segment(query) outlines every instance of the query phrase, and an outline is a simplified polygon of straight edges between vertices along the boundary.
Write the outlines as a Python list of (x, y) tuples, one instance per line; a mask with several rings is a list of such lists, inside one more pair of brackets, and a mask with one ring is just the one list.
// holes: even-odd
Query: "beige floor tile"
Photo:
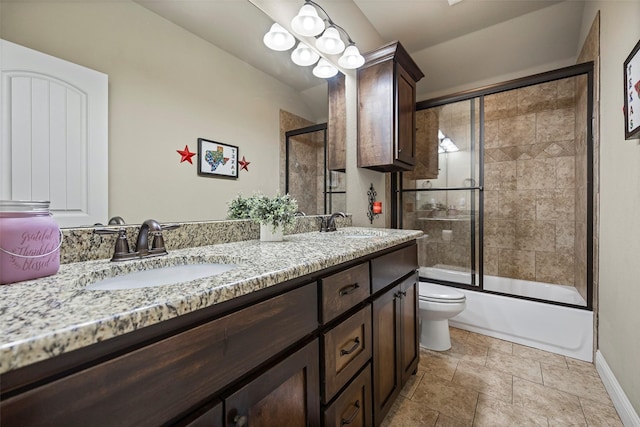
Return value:
[(512, 401), (513, 380), (511, 375), (491, 369), (484, 366), (462, 360), (459, 364), (454, 375), (452, 382), (496, 398), (510, 404)]
[(468, 427), (472, 426), (472, 421), (468, 420), (462, 420), (446, 416), (442, 414), (439, 414), (436, 424), (436, 427)]
[(599, 377), (599, 375), (594, 364), (592, 363), (579, 360), (567, 357), (565, 357), (567, 363), (568, 369), (574, 371), (578, 371), (582, 373), (594, 376)]
[(558, 367), (553, 365), (542, 364), (543, 384), (548, 387), (569, 393), (605, 404), (610, 405), (612, 404), (608, 394), (602, 382), (599, 377), (577, 370), (571, 370)]
[(449, 381), (452, 379), (459, 361), (460, 360), (441, 353), (423, 349), (421, 349), (420, 359), (418, 367), (418, 370), (434, 375)]
[(517, 408), (512, 405), (481, 393), (479, 396), (473, 427), (510, 427), (517, 426), (521, 427), (528, 426), (547, 426), (548, 422), (547, 417), (527, 411), (521, 408)]
[(542, 384), (542, 377), (540, 363), (536, 360), (521, 358), (493, 349), (489, 349), (486, 365), (489, 368), (493, 369), (513, 375), (517, 377)]
[(556, 422), (572, 425), (587, 426), (586, 421), (578, 397), (574, 395), (551, 388), (529, 381), (514, 377), (513, 402), (514, 407), (519, 407), (532, 412), (545, 416), (549, 419), (549, 423)]
[(544, 362), (548, 364), (555, 365), (562, 367), (566, 369), (568, 367), (564, 356), (557, 354), (538, 349), (517, 344), (513, 343), (513, 355), (524, 358), (536, 360), (540, 362)]
[(470, 333), (469, 331), (463, 330), (458, 328), (451, 327), (449, 328), (450, 332), (450, 335), (452, 339), (454, 338), (458, 340), (463, 342), (466, 341)]
[(485, 344), (476, 342), (469, 342), (469, 340), (461, 341), (453, 337), (451, 339), (452, 345), (451, 349), (443, 352), (442, 353), (454, 358), (473, 362), (479, 364), (484, 365), (486, 362), (489, 346)]
[(492, 349), (500, 351), (505, 353), (512, 354), (513, 343), (484, 335), (479, 334), (470, 332), (466, 342), (475, 343), (487, 345)]
[(412, 375), (400, 392), (400, 395), (410, 399), (413, 395), (420, 381), (424, 375), (424, 371), (417, 370), (419, 371), (415, 374), (417, 375)]
[(431, 427), (435, 426), (439, 414), (437, 411), (425, 408), (423, 404), (411, 400), (403, 397), (399, 397), (389, 411), (389, 412), (381, 424), (381, 427)]
[(615, 408), (611, 405), (604, 404), (583, 398), (579, 398), (582, 406), (588, 426), (599, 427), (624, 427)]
[(426, 373), (417, 388), (412, 398), (413, 401), (422, 403), (427, 408), (435, 410), (448, 417), (465, 422), (471, 423), (473, 419), (478, 396), (478, 392), (452, 383), (436, 376)]

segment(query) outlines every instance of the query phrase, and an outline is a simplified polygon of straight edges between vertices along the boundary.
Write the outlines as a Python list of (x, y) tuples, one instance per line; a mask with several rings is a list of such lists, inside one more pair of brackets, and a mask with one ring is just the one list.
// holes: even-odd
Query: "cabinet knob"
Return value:
[(242, 427), (247, 425), (247, 417), (245, 416), (236, 415), (233, 420), (236, 426), (237, 427)]

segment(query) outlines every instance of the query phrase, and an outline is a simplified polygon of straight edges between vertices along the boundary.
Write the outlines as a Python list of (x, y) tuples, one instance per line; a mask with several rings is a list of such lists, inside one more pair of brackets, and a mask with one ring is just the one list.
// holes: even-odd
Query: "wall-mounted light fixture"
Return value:
[(382, 202), (376, 200), (377, 193), (374, 188), (372, 182), (367, 193), (369, 202), (367, 216), (371, 224), (372, 224), (375, 217), (376, 219), (378, 215), (382, 213)]
[[(291, 27), (296, 34), (307, 37), (316, 37), (315, 46), (322, 53), (332, 55), (343, 54), (338, 60), (338, 64), (345, 69), (356, 69), (363, 65), (365, 61), (355, 44), (346, 31), (332, 20), (324, 9), (312, 0), (307, 0), (298, 13), (291, 21)], [(309, 66), (318, 62), (312, 73), (318, 77), (329, 78), (337, 74), (338, 70), (325, 59), (307, 45), (301, 41), (291, 55), (292, 61), (301, 66)], [(276, 23), (264, 37), (264, 44), (271, 49), (281, 51), (290, 49), (295, 43), (293, 36), (283, 27)], [(343, 41), (340, 32), (346, 36), (347, 44)], [(318, 14), (318, 9), (326, 18), (321, 18)]]

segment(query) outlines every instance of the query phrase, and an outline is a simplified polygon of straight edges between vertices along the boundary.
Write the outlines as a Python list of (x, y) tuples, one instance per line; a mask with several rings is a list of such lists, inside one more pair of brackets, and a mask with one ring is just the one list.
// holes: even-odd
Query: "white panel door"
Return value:
[(0, 39), (1, 104), (0, 155), (0, 200), (48, 200), (55, 219), (63, 227), (80, 226), (107, 222), (108, 215), (108, 75)]

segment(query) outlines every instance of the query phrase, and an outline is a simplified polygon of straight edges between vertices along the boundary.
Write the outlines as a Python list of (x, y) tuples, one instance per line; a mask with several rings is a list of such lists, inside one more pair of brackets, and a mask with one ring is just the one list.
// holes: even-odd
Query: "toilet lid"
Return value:
[(452, 287), (446, 286), (425, 282), (419, 282), (419, 297), (423, 300), (445, 302), (456, 302), (465, 300), (465, 294)]

